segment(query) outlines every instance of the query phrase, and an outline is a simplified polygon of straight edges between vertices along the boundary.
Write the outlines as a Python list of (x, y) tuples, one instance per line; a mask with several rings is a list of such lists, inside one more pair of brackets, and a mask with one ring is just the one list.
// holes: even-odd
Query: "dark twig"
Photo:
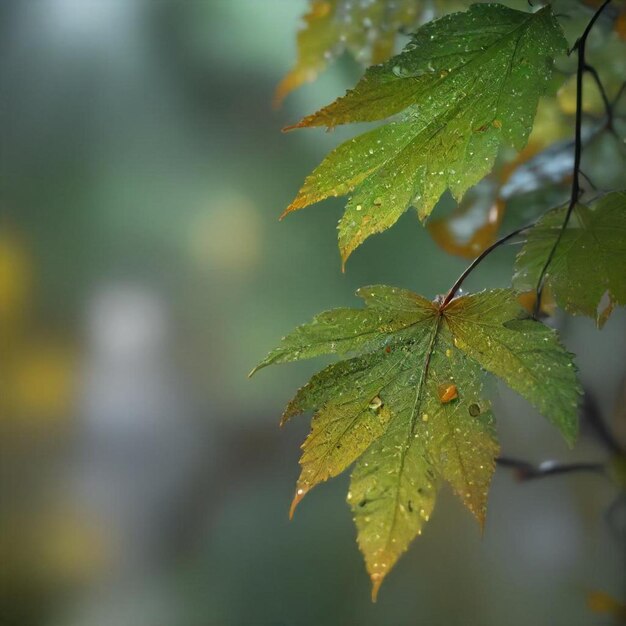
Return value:
[(626, 81), (624, 81), (621, 85), (618, 91), (611, 104), (612, 109), (614, 110), (614, 109), (618, 103), (626, 89)]
[(534, 316), (537, 317), (541, 306), (541, 297), (543, 292), (546, 272), (552, 260), (569, 222), (572, 213), (578, 201), (580, 194), (580, 168), (582, 152), (582, 120), (583, 76), (588, 67), (585, 56), (587, 39), (596, 21), (611, 0), (605, 0), (596, 11), (587, 25), (583, 33), (572, 49), (577, 51), (578, 56), (576, 85), (575, 148), (572, 186), (570, 199), (563, 223), (542, 269), (537, 283)]
[(596, 399), (586, 388), (583, 397), (581, 413), (583, 417), (593, 429), (598, 438), (610, 453), (620, 456), (626, 455), (626, 450), (623, 449), (608, 427), (604, 420)]
[[(605, 474), (607, 469), (604, 463), (590, 462), (583, 462), (567, 464), (562, 464), (555, 461), (545, 461), (535, 465), (527, 461), (506, 457), (500, 457), (496, 459), (498, 465), (513, 469), (518, 480), (522, 481), (570, 473), (587, 472)], [(594, 430), (600, 440), (612, 455), (624, 455), (624, 451), (606, 425), (602, 417), (600, 409), (594, 397), (589, 391), (585, 390), (581, 411), (583, 417)]]
[(605, 128), (612, 133), (615, 133), (613, 115), (613, 106), (609, 99), (603, 84), (595, 67), (585, 63), (584, 70), (590, 74), (594, 79), (602, 98), (605, 109), (606, 119), (606, 123)]
[(598, 189), (597, 185), (596, 185), (592, 180), (583, 170), (579, 170), (579, 172), (587, 181), (591, 187), (594, 191)]
[(566, 464), (561, 464), (555, 461), (544, 461), (537, 465), (522, 460), (505, 457), (498, 457), (496, 461), (498, 465), (513, 469), (518, 480), (523, 481), (570, 473), (587, 472), (605, 474), (605, 466), (601, 463), (586, 462)]

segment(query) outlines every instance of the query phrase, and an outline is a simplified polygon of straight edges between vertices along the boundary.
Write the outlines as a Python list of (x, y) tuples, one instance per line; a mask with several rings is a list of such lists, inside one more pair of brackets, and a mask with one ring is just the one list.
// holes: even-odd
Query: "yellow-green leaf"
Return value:
[(259, 366), (333, 353), (356, 355), (329, 366), (311, 378), (288, 405), (282, 421), (304, 411), (314, 411), (311, 432), (303, 446), (301, 470), (291, 511), (309, 490), (355, 463), (348, 498), (358, 530), (358, 539), (373, 585), (374, 598), (385, 576), (431, 516), (440, 483), (447, 482), (482, 525), (485, 517), (487, 494), (498, 451), (492, 412), (482, 389), (484, 369), (496, 375), (532, 403), (572, 441), (576, 431), (579, 388), (571, 356), (560, 346), (554, 331), (527, 317), (512, 290), (497, 290), (455, 298), (445, 306), (404, 290), (378, 285), (358, 290), (366, 305), (365, 309), (340, 309), (320, 315), (288, 336)]
[[(602, 327), (616, 305), (626, 305), (626, 192), (614, 192), (603, 197), (590, 206), (576, 205), (545, 275), (545, 283), (551, 290), (558, 305), (573, 315), (581, 314), (594, 318), (598, 326)], [(543, 268), (562, 228), (567, 209), (563, 207), (546, 214), (529, 233), (527, 240), (516, 261), (515, 286), (520, 289), (535, 289)]]
[(344, 261), (368, 237), (392, 226), (409, 206), (414, 206), (423, 221), (430, 214), (441, 195), (448, 188), (459, 201), (466, 190), (491, 170), (500, 145), (505, 142), (520, 150), (528, 139), (538, 102), (551, 77), (553, 58), (566, 49), (566, 41), (549, 5), (532, 14), (494, 4), (478, 4), (463, 13), (455, 13), (429, 23), (419, 29), (401, 54), (378, 66), (371, 67), (352, 91), (294, 126), (332, 126), (353, 122), (382, 120), (401, 113), (399, 118), (341, 144), (313, 171), (285, 213), (302, 208), (329, 197), (351, 194), (339, 226), (339, 246)]

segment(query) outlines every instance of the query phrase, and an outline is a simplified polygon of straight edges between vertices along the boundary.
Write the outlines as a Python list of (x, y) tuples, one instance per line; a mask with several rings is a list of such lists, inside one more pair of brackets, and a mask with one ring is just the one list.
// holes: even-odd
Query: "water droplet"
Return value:
[(383, 406), (383, 402), (379, 396), (375, 396), (370, 402), (368, 406), (371, 410), (378, 411)]
[(439, 386), (438, 392), (440, 403), (444, 404), (448, 403), (458, 398), (458, 392), (457, 388), (455, 384), (444, 384)]
[(473, 417), (477, 417), (480, 413), (480, 408), (478, 404), (474, 403), (469, 406), (468, 410), (471, 416)]

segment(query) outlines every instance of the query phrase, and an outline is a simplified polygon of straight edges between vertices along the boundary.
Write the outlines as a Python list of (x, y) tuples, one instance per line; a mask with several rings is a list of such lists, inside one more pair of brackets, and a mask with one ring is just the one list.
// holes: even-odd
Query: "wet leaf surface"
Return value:
[(445, 190), (449, 189), (457, 200), (491, 170), (501, 144), (506, 143), (519, 150), (523, 148), (531, 131), (538, 102), (551, 77), (553, 58), (566, 49), (565, 38), (549, 7), (530, 14), (493, 4), (472, 5), (468, 12), (451, 14), (421, 27), (401, 54), (380, 65), (371, 67), (360, 82), (343, 97), (298, 123), (293, 127), (326, 126), (394, 118), (388, 123), (345, 142), (332, 151), (307, 179), (285, 214), (330, 197), (351, 194), (339, 226), (339, 244), (343, 261), (367, 238), (392, 226), (409, 206), (415, 206), (421, 220), (426, 219)]
[(356, 461), (347, 498), (358, 529), (358, 541), (372, 581), (374, 599), (384, 578), (430, 517), (440, 485), (446, 481), (482, 525), (485, 518), (488, 488), (493, 474), (498, 449), (490, 403), (483, 393), (484, 372), (495, 374), (525, 398), (560, 429), (568, 442), (572, 444), (577, 432), (577, 404), (580, 392), (571, 355), (564, 350), (553, 330), (529, 318), (512, 290), (502, 289), (458, 297), (444, 307), (409, 291), (385, 286), (364, 287), (356, 293), (366, 301), (364, 309), (339, 309), (323, 313), (285, 337), (258, 367), (328, 354), (355, 355), (325, 368), (300, 389), (286, 408), (282, 422), (301, 412), (314, 411), (311, 431), (303, 445), (300, 473), (291, 512), (312, 487), (340, 473)]

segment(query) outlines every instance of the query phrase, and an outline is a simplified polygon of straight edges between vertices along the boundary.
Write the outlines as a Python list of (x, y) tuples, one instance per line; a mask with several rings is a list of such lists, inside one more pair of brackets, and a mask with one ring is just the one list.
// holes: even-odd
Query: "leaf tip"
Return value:
[(487, 491), (484, 492), (485, 499), (481, 498), (480, 502), (462, 497), (465, 505), (478, 524), (480, 530), (481, 536), (484, 534), (486, 519), (486, 497)]
[(302, 127), (300, 122), (296, 122), (298, 123), (288, 125), (283, 127), (282, 126), (281, 132), (286, 133), (287, 133)]
[(292, 520), (296, 508), (302, 499), (303, 499), (307, 492), (307, 490), (299, 486), (296, 490), (295, 494), (290, 507), (289, 514), (289, 519)]
[(296, 197), (287, 207), (282, 213), (279, 218), (279, 221), (281, 221), (290, 213), (299, 209), (301, 209), (309, 205), (310, 203), (303, 195), (301, 191)]
[(567, 445), (570, 450), (574, 448), (577, 440), (577, 436), (578, 434), (577, 430), (570, 433), (564, 433), (564, 437)]
[(296, 66), (284, 76), (275, 89), (272, 105), (276, 109), (280, 108), (287, 96), (305, 83), (315, 80), (317, 73), (311, 74), (303, 73), (301, 66)]
[(328, 121), (322, 121), (325, 119), (318, 116), (319, 112), (306, 116), (297, 122), (293, 124), (288, 125), (282, 128), (282, 132), (290, 132), (290, 131), (302, 128), (308, 128), (316, 126), (326, 126), (328, 131), (335, 127), (333, 126), (335, 125)]
[(354, 250), (346, 247), (340, 247), (341, 265), (341, 272), (345, 274), (345, 272), (347, 261), (353, 251)]
[(259, 363), (248, 373), (247, 377), (250, 378), (256, 374), (259, 370), (263, 369), (269, 365), (273, 362), (271, 353), (266, 358)]
[(296, 201), (295, 200), (286, 208), (285, 208), (279, 217), (279, 221), (282, 221), (286, 216), (297, 208), (297, 207), (294, 206)]
[(383, 581), (384, 577), (383, 573), (377, 572), (373, 572), (370, 576), (372, 584), (371, 597), (371, 602), (376, 603), (379, 591)]
[(478, 523), (480, 531), (481, 537), (484, 537), (486, 520), (486, 514), (484, 510), (481, 514), (476, 516)]

